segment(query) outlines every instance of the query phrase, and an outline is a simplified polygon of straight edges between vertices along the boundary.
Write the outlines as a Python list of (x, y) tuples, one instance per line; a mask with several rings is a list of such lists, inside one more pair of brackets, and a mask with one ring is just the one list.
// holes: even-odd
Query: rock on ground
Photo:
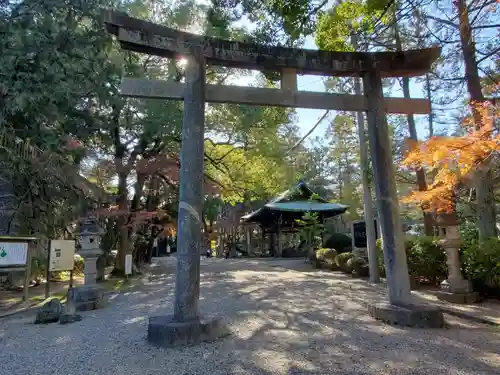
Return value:
[(58, 321), (63, 311), (63, 306), (59, 300), (54, 298), (42, 305), (37, 312), (34, 323), (37, 324), (41, 324), (54, 323)]
[(21, 375), (112, 375), (121, 374), (134, 375), (173, 374), (177, 375), (288, 374), (393, 374), (404, 375), (433, 374), (500, 374), (500, 331), (496, 328), (474, 324), (448, 317), (449, 329), (439, 330), (415, 329), (387, 326), (369, 317), (365, 307), (351, 299), (345, 285), (329, 272), (302, 272), (299, 267), (307, 269), (302, 259), (273, 261), (234, 259), (202, 259), (202, 285), (200, 307), (206, 313), (219, 313), (227, 319), (233, 330), (233, 335), (223, 340), (182, 349), (157, 349), (146, 344), (147, 316), (171, 313), (174, 287), (173, 270), (175, 266), (173, 257), (156, 270), (165, 269), (165, 274), (158, 272), (145, 286), (114, 298), (106, 308), (82, 314), (84, 319), (69, 325), (33, 325), (28, 317), (19, 316), (0, 320), (0, 353), (1, 373)]

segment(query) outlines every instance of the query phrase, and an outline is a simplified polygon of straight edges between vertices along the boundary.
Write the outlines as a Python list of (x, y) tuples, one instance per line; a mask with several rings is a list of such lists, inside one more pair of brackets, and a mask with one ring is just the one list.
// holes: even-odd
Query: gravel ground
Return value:
[(83, 321), (68, 325), (34, 326), (30, 317), (17, 316), (0, 320), (0, 375), (133, 375), (166, 374), (170, 375), (303, 374), (500, 374), (500, 329), (471, 323), (448, 317), (449, 330), (427, 330), (390, 327), (368, 317), (363, 306), (349, 298), (345, 284), (328, 275), (297, 270), (302, 260), (282, 260), (278, 261), (202, 259), (202, 286), (200, 307), (203, 312), (224, 315), (231, 326), (234, 335), (222, 340), (189, 348), (164, 350), (150, 347), (145, 340), (148, 315), (171, 313), (173, 290), (172, 259), (162, 264), (166, 274), (157, 273), (143, 288), (116, 296), (106, 308), (84, 314)]

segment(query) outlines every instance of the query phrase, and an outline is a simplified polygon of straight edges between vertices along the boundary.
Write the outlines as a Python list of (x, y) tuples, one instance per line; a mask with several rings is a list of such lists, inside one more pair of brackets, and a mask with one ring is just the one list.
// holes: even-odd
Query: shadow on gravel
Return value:
[[(286, 262), (242, 260), (227, 261), (215, 260), (202, 268), (200, 304), (201, 311), (226, 315), (237, 332), (232, 337), (216, 343), (217, 350), (214, 360), (229, 354), (235, 373), (272, 374), (280, 373), (293, 374), (314, 374), (337, 373), (374, 374), (379, 373), (416, 374), (439, 370), (443, 373), (500, 374), (499, 363), (500, 343), (499, 336), (488, 327), (452, 321), (450, 330), (426, 330), (387, 326), (368, 317), (365, 308), (346, 293), (346, 285), (338, 280), (341, 275), (313, 272), (304, 275), (298, 272), (310, 271), (310, 266), (301, 262)], [(151, 285), (147, 294), (138, 298), (146, 300), (151, 304), (151, 315), (170, 312), (170, 306), (165, 305), (172, 297), (173, 290), (157, 289), (158, 285), (173, 284), (173, 275), (165, 275), (158, 278), (156, 287)], [(368, 287), (358, 286), (356, 290), (358, 299), (374, 298), (364, 294), (372, 290)]]
[[(188, 348), (163, 350), (151, 347), (145, 342), (147, 322), (149, 315), (170, 314), (172, 310), (175, 264), (170, 259), (139, 289), (121, 294), (109, 307), (85, 315), (83, 321), (67, 326), (56, 325), (37, 327), (22, 322), (0, 325), (0, 360), (8, 365), (6, 370), (21, 375), (56, 374), (66, 374), (69, 369), (58, 371), (61, 365), (57, 358), (70, 358), (73, 374), (88, 374), (89, 357), (98, 375), (111, 374), (144, 375), (165, 373), (178, 375), (305, 374), (357, 374), (361, 375), (384, 374), (412, 375), (421, 374), (500, 374), (500, 332), (490, 327), (453, 321), (452, 328), (443, 330), (425, 330), (387, 326), (370, 318), (362, 305), (351, 298), (344, 284), (333, 274), (327, 275), (320, 272), (308, 272), (298, 261), (232, 260), (209, 259), (202, 261), (200, 308), (202, 313), (223, 315), (233, 328), (233, 335), (225, 339)], [(359, 288), (357, 298), (372, 298)], [(33, 347), (33, 351), (20, 349), (27, 341)]]

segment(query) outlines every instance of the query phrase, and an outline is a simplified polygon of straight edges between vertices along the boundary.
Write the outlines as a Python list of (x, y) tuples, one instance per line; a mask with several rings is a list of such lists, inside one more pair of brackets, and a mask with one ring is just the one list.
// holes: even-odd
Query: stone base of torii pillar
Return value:
[(211, 342), (229, 334), (226, 323), (219, 317), (208, 316), (194, 319), (190, 321), (180, 321), (173, 315), (171, 316), (157, 316), (149, 318), (148, 331), (148, 342), (154, 345), (167, 348), (170, 347), (184, 346), (196, 344), (203, 342)]

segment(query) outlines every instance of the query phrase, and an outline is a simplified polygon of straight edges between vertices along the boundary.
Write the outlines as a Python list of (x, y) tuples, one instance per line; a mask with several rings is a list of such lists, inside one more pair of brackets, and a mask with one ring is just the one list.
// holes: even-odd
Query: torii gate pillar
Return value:
[(200, 245), (202, 241), (202, 222), (204, 159), (205, 91), (205, 59), (195, 49), (188, 59), (186, 70), (186, 86), (185, 90), (180, 161), (180, 190), (178, 220), (177, 253), (174, 314), (170, 316), (155, 316), (149, 318), (148, 333), (148, 341), (158, 346), (166, 347), (190, 345), (203, 341), (212, 341), (229, 333), (227, 328), (222, 320), (216, 317), (202, 317), (199, 313), (200, 271)]
[(368, 130), (376, 192), (377, 207), (381, 224), (381, 232), (388, 290), (389, 303), (377, 303), (368, 307), (370, 315), (380, 320), (406, 326), (441, 328), (445, 325), (443, 314), (439, 309), (413, 305), (412, 300), (402, 228), (398, 199), (394, 165), (392, 159), (392, 150), (386, 114), (383, 108), (383, 96), (382, 81), (379, 70), (373, 69), (363, 76), (364, 93), (368, 106), (367, 114)]

